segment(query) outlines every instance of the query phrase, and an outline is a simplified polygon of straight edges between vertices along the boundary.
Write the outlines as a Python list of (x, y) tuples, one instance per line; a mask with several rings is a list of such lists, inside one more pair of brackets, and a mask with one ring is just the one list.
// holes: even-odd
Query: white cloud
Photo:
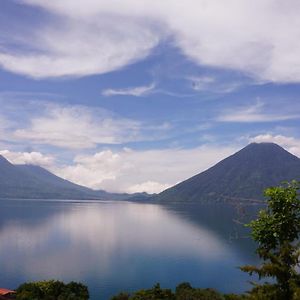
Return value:
[(295, 139), (297, 138), (282, 135), (262, 134), (249, 138), (250, 142), (259, 142), (257, 143), (266, 142), (270, 142), (278, 144), (293, 154), (299, 157), (300, 159), (300, 139)]
[(76, 106), (66, 105), (66, 106), (51, 104), (44, 106), (40, 116), (32, 116), (29, 126), (24, 128), (15, 130), (13, 134), (14, 138), (18, 140), (26, 140), (33, 144), (44, 144), (73, 149), (79, 149), (92, 148), (104, 143), (111, 144), (116, 144), (135, 140), (139, 138), (139, 134), (140, 124), (135, 121), (117, 116), (105, 110), (97, 108), (91, 108), (83, 106)]
[(121, 89), (107, 89), (103, 91), (102, 90), (102, 95), (107, 96), (115, 96), (119, 95), (126, 96), (137, 96), (135, 97), (145, 96), (149, 94), (154, 91), (155, 85), (156, 84), (152, 83), (150, 85), (134, 87)]
[(22, 0), (23, 3), (40, 6), (54, 15), (53, 21), (38, 29), (27, 48), (34, 48), (34, 53), (21, 53), (1, 52), (0, 63), (5, 69), (35, 77), (81, 76), (112, 71), (144, 57), (150, 53), (151, 49), (167, 36), (173, 37), (174, 43), (186, 55), (197, 63), (203, 65), (240, 70), (263, 80), (279, 82), (300, 82), (300, 40), (296, 38), (300, 33), (300, 1), (294, 0), (286, 2), (270, 0), (229, 0), (225, 2), (217, 0), (156, 1), (144, 0), (115, 0), (111, 1), (81, 0), (74, 1), (70, 0)]
[(45, 167), (48, 167), (53, 165), (55, 160), (53, 156), (47, 155), (41, 154), (43, 153), (32, 151), (34, 152), (15, 152), (7, 150), (1, 150), (0, 153), (3, 156), (13, 164), (26, 164), (37, 165)]
[[(28, 53), (4, 51), (0, 51), (0, 65), (5, 69), (17, 73), (26, 75), (34, 78), (57, 77), (64, 77), (68, 76), (75, 77), (93, 74), (98, 74), (105, 73), (116, 70), (143, 58), (148, 55), (150, 50), (157, 45), (159, 38), (153, 30), (144, 26), (139, 26), (137, 22), (121, 17), (117, 20), (108, 16), (100, 16), (95, 19), (88, 21), (84, 20), (64, 19), (56, 22), (59, 24), (52, 24), (36, 31), (33, 35), (36, 39), (25, 41), (34, 51)], [(25, 46), (21, 44), (19, 48)]]
[(15, 100), (7, 101), (0, 99), (1, 110), (5, 111), (6, 117), (3, 119), (0, 111), (0, 144), (2, 149), (9, 148), (7, 145), (12, 144), (24, 147), (34, 145), (36, 148), (43, 145), (75, 150), (95, 148), (100, 145), (107, 144), (120, 144), (143, 141), (145, 142), (162, 140), (168, 138), (174, 129), (172, 124), (168, 122), (152, 122), (144, 120), (140, 121), (135, 119), (120, 116), (116, 113), (102, 108), (98, 106), (92, 106), (65, 104), (59, 104), (55, 102), (33, 100), (23, 101)]
[(104, 150), (93, 155), (77, 156), (74, 161), (74, 165), (56, 168), (55, 173), (62, 177), (79, 184), (88, 186), (95, 189), (102, 189), (113, 192), (159, 192), (164, 189), (190, 177), (210, 167), (222, 159), (233, 153), (238, 148), (234, 147), (229, 147), (204, 145), (199, 147), (191, 149), (178, 149), (136, 150), (125, 149), (118, 151)]
[(278, 113), (263, 112), (264, 104), (261, 102), (257, 102), (256, 104), (249, 106), (242, 107), (237, 109), (236, 108), (232, 108), (228, 110), (223, 111), (216, 119), (216, 121), (223, 122), (249, 123), (254, 122), (267, 122), (284, 121), (294, 119), (300, 119), (300, 114), (282, 112)]
[(291, 0), (288, 4), (270, 0), (257, 0), (253, 1), (241, 0), (233, 0), (222, 2), (218, 0), (206, 1), (191, 0), (187, 2), (177, 2), (172, 11), (185, 11), (180, 17), (171, 19), (172, 27), (176, 33), (177, 43), (184, 53), (200, 64), (239, 70), (253, 75), (263, 80), (280, 81), (300, 81), (300, 67), (298, 54), (300, 47), (300, 42), (294, 38), (299, 34), (300, 22), (298, 17), (300, 8), (299, 2)]
[(192, 88), (196, 91), (203, 92), (207, 91), (215, 93), (230, 93), (238, 89), (242, 84), (241, 82), (233, 81), (221, 80), (217, 78), (210, 76), (191, 76), (186, 78), (191, 82), (192, 86)]
[(170, 187), (170, 185), (166, 184), (162, 184), (158, 182), (152, 181), (147, 181), (145, 182), (131, 186), (127, 189), (128, 194), (129, 193), (146, 192), (151, 194), (154, 193), (158, 193)]

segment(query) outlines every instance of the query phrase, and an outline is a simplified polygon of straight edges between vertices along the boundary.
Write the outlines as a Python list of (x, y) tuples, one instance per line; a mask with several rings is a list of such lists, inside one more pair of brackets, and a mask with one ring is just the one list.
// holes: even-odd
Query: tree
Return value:
[(25, 283), (19, 286), (16, 292), (16, 299), (19, 300), (85, 300), (89, 299), (89, 295), (88, 290), (86, 286), (80, 283), (72, 282), (65, 284), (63, 282), (52, 280), (48, 281), (44, 281), (34, 282)]
[(268, 198), (266, 208), (260, 211), (258, 218), (247, 225), (252, 229), (252, 237), (258, 244), (257, 253), (263, 262), (259, 267), (249, 265), (241, 268), (243, 271), (247, 272), (251, 275), (254, 273), (258, 274), (259, 278), (270, 277), (275, 279), (275, 283), (270, 283), (262, 285), (258, 285), (252, 290), (251, 294), (256, 295), (256, 299), (286, 299), (284, 300), (296, 299), (296, 294), (299, 293), (300, 279), (299, 274), (296, 269), (299, 263), (299, 253), (300, 213), (299, 186), (299, 182), (293, 181), (280, 186), (270, 188), (265, 190), (265, 194)]
[(133, 296), (130, 297), (130, 299), (135, 300), (175, 300), (175, 296), (174, 295), (170, 289), (163, 289), (161, 288), (159, 283), (158, 283), (151, 289), (145, 290), (141, 290), (134, 293)]
[(178, 285), (175, 292), (176, 300), (224, 300), (224, 298), (221, 294), (214, 290), (209, 288), (203, 289), (198, 288), (194, 288), (187, 282), (185, 282)]
[(149, 289), (145, 289), (139, 290), (130, 295), (126, 293), (121, 293), (111, 298), (111, 300), (226, 300), (244, 300), (244, 298), (237, 297), (233, 299), (230, 295), (229, 298), (224, 298), (221, 294), (214, 290), (209, 288), (205, 289), (193, 288), (189, 283), (185, 282), (178, 285), (174, 294), (171, 289), (162, 289), (158, 283), (153, 288)]

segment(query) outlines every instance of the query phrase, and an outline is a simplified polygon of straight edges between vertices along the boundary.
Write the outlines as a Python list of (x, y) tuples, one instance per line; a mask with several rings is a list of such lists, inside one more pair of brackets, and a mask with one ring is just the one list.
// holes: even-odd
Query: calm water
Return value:
[(65, 281), (80, 281), (88, 285), (92, 299), (105, 300), (122, 290), (130, 291), (144, 287), (150, 287), (159, 281), (163, 287), (174, 288), (179, 282), (188, 281), (197, 287), (213, 287), (225, 292), (238, 292), (246, 290), (249, 286), (247, 282), (250, 278), (236, 267), (245, 264), (256, 263), (257, 259), (253, 253), (255, 245), (245, 237), (242, 226), (233, 220), (239, 219), (244, 213), (243, 209), (221, 205), (216, 206), (164, 207), (158, 205), (121, 202), (81, 202), (59, 201), (32, 201), (0, 200), (0, 287), (15, 288), (24, 281), (53, 279), (53, 278)]

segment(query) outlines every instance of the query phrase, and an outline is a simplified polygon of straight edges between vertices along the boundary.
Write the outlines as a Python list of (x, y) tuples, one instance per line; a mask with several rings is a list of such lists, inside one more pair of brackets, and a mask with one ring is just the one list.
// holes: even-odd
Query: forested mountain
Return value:
[(300, 180), (300, 159), (276, 144), (272, 143), (252, 143), (231, 156), (223, 160), (207, 170), (170, 188), (155, 196), (155, 201), (170, 202), (186, 201), (193, 202), (216, 202), (228, 199), (229, 200), (263, 199), (263, 190), (268, 187), (278, 185), (283, 181)]
[(92, 199), (115, 200), (150, 201), (167, 202), (217, 202), (225, 200), (260, 200), (264, 198), (262, 192), (266, 187), (278, 185), (283, 181), (300, 180), (300, 159), (288, 152), (278, 145), (271, 143), (252, 143), (236, 153), (218, 163), (214, 166), (203, 172), (172, 187), (153, 197), (146, 194), (123, 194), (109, 193), (102, 190), (96, 191), (83, 186), (78, 185), (63, 179), (53, 174), (42, 167), (31, 165), (14, 165), (7, 161), (4, 157), (0, 156), (0, 198), (51, 199)]
[(53, 174), (42, 167), (31, 165), (13, 165), (2, 156), (0, 156), (0, 198), (14, 198), (37, 199), (93, 199), (116, 200), (121, 200), (130, 197), (126, 194), (120, 194), (108, 193), (102, 190), (96, 191), (73, 183), (63, 179)]

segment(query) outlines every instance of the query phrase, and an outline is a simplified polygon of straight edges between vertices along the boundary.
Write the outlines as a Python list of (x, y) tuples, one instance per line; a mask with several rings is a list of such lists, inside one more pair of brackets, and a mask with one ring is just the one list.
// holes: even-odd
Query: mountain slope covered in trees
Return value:
[(63, 179), (55, 175), (41, 167), (33, 165), (13, 165), (2, 156), (0, 156), (0, 198), (33, 199), (92, 199), (115, 200), (122, 200), (128, 198), (129, 194), (118, 194), (110, 193), (100, 190), (96, 191), (83, 186), (78, 185)]
[(267, 187), (279, 185), (282, 181), (300, 180), (300, 159), (276, 144), (272, 143), (252, 143), (236, 153), (223, 160), (207, 170), (168, 189), (159, 194), (155, 197), (155, 201), (168, 202), (216, 202), (226, 200), (240, 200), (255, 199), (259, 200), (263, 199), (262, 191)]

